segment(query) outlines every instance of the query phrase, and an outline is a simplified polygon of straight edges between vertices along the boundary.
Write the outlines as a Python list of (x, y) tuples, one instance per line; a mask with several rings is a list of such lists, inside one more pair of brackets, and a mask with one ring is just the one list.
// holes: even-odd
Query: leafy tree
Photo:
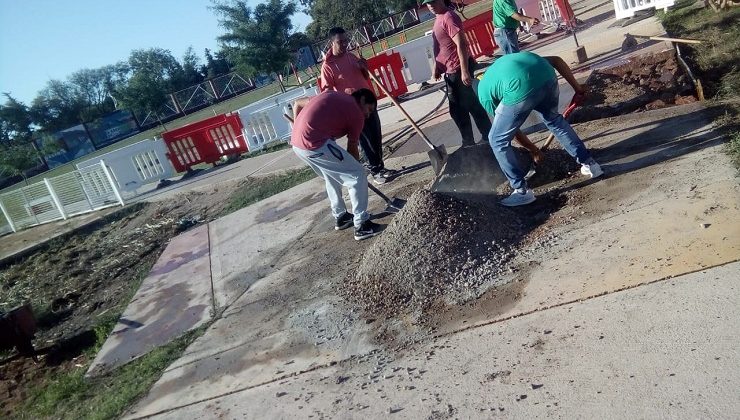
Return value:
[(396, 13), (416, 8), (418, 4), (417, 0), (387, 0), (386, 2), (389, 8), (392, 12)]
[(215, 3), (213, 9), (219, 18), (220, 24), (227, 32), (218, 38), (229, 60), (235, 64), (237, 70), (249, 76), (254, 76), (262, 73), (271, 74), (281, 72), (292, 59), (292, 48), (296, 42), (296, 36), (292, 31), (291, 17), (296, 11), (296, 4), (290, 1), (270, 0), (258, 5), (253, 9), (247, 5), (246, 0), (231, 0), (223, 3)]
[(5, 104), (0, 105), (0, 145), (8, 147), (12, 144), (22, 144), (30, 142), (32, 137), (32, 118), (29, 108), (24, 104), (13, 97), (8, 93), (4, 93), (6, 100)]
[(70, 82), (58, 80), (50, 80), (44, 88), (39, 92), (37, 96), (32, 102), (30, 110), (34, 122), (38, 124), (43, 130), (51, 132), (66, 128), (81, 123), (83, 113), (88, 106), (87, 103), (80, 93), (78, 88)]
[(26, 181), (25, 171), (34, 167), (40, 163), (36, 150), (29, 144), (13, 144), (4, 148), (0, 154), (0, 176), (21, 176)]
[(182, 72), (180, 84), (180, 89), (200, 83), (204, 80), (204, 76), (201, 71), (200, 60), (191, 45), (184, 54), (182, 62)]
[(355, 0), (348, 2), (342, 2), (334, 0), (312, 0), (310, 4), (309, 14), (314, 21), (308, 25), (307, 31), (310, 36), (315, 39), (325, 39), (330, 28), (337, 26), (341, 26), (348, 30), (361, 27), (364, 24), (369, 24), (385, 17), (389, 14), (389, 8), (387, 3), (374, 0)]
[(231, 66), (226, 57), (226, 54), (222, 51), (216, 51), (215, 57), (208, 48), (206, 48), (204, 54), (207, 63), (202, 67), (201, 71), (208, 79), (218, 76), (230, 73), (231, 71)]
[(157, 48), (152, 48), (145, 50), (136, 50), (132, 51), (127, 64), (129, 78), (117, 89), (116, 96), (124, 108), (141, 111), (160, 109), (168, 100), (168, 94), (180, 88), (179, 84), (182, 79), (183, 69), (180, 63), (174, 58), (169, 50)]

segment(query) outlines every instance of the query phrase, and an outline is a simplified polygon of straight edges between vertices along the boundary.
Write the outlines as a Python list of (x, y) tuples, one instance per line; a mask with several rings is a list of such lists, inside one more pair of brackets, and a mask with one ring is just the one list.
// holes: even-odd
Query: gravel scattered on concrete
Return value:
[(442, 194), (420, 189), (410, 197), (403, 211), (398, 214), (383, 233), (367, 251), (356, 274), (350, 275), (343, 290), (346, 297), (374, 316), (392, 316), (402, 313), (411, 313), (428, 307), (440, 298), (450, 302), (463, 302), (479, 296), (500, 280), (500, 275), (509, 272), (508, 262), (514, 257), (513, 248), (526, 231), (527, 227), (520, 212), (491, 203), (490, 205), (474, 202), (468, 202)]

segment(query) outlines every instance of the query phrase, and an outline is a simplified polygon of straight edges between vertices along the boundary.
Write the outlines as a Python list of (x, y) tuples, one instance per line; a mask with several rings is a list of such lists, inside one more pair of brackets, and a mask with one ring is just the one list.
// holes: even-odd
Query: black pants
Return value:
[[(482, 137), (482, 141), (487, 141), (488, 135), (492, 125), (487, 113), (480, 103), (476, 94), (472, 86), (465, 86), (462, 82), (460, 69), (455, 73), (450, 73), (445, 75), (445, 79), (448, 91), (447, 93), (449, 101), (449, 110), (451, 117), (457, 126), (461, 134), (463, 145), (471, 145), (475, 144), (475, 140), (470, 117), (472, 117)], [(475, 63), (472, 59), (469, 65), (472, 77), (472, 70)]]
[(366, 161), (367, 166), (371, 173), (375, 174), (383, 170), (384, 166), (382, 144), (382, 135), (380, 119), (377, 111), (374, 111), (365, 121), (360, 138), (360, 145)]

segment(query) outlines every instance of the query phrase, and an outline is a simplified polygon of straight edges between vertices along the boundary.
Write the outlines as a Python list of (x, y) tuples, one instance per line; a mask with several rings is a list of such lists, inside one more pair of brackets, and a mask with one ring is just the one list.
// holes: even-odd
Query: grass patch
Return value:
[(316, 177), (316, 174), (308, 167), (289, 171), (284, 173), (255, 178), (248, 178), (242, 186), (232, 194), (229, 202), (222, 212), (221, 216), (235, 211), (271, 196), (279, 193)]
[(267, 145), (260, 150), (255, 152), (249, 153), (242, 155), (242, 159), (247, 159), (282, 150), (287, 149), (291, 147), (289, 142), (283, 141), (278, 141), (280, 142), (275, 142)]
[(195, 330), (189, 332), (168, 344), (153, 350), (140, 358), (101, 377), (89, 379), (83, 377), (87, 367), (58, 375), (32, 391), (31, 395), (21, 414), (22, 418), (50, 417), (64, 419), (105, 419), (118, 417), (135, 401), (146, 393), (167, 367), (175, 360), (180, 357), (186, 348), (191, 343), (205, 331), (208, 326), (203, 326)]
[(685, 1), (667, 13), (659, 12), (659, 17), (667, 32), (674, 37), (697, 39), (702, 40), (703, 44), (693, 45), (682, 44), (680, 48), (688, 63), (703, 85), (706, 97), (717, 104), (724, 112), (714, 121), (718, 128), (726, 134), (728, 141), (726, 149), (736, 167), (740, 170), (740, 106), (737, 101), (740, 97), (740, 63), (737, 52), (740, 48), (740, 7), (717, 13), (710, 8), (697, 9), (692, 1)]

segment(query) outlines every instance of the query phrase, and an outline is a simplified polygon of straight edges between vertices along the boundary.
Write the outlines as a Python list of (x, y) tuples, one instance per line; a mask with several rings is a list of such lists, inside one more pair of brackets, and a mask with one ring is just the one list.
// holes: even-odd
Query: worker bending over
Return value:
[(567, 151), (581, 166), (581, 173), (592, 178), (600, 177), (603, 172), (574, 130), (558, 111), (559, 89), (555, 70), (562, 75), (578, 94), (585, 94), (585, 88), (578, 83), (567, 64), (559, 57), (543, 57), (526, 51), (502, 56), (487, 69), (478, 87), (478, 95), (480, 102), (489, 114), (493, 114), (493, 125), (489, 135), (489, 143), (502, 170), (514, 190), (511, 196), (501, 201), (504, 206), (516, 206), (528, 204), (536, 200), (532, 190), (527, 189), (525, 178), (528, 169), (519, 167), (511, 142), (515, 135), (520, 136), (519, 128), (533, 110), (541, 114), (545, 124)]
[[(359, 161), (359, 140), (365, 120), (376, 110), (377, 100), (373, 92), (365, 88), (356, 90), (350, 95), (340, 92), (328, 91), (309, 99), (298, 99), (294, 105), (294, 125), (291, 136), (291, 143), (297, 156), (306, 163), (321, 177), (325, 180), (327, 193), (331, 206), (332, 213), (336, 221), (335, 230), (342, 230), (354, 225), (354, 238), (359, 241), (378, 235), (381, 227), (369, 220), (367, 175), (363, 166)], [(342, 186), (347, 187), (352, 207), (352, 213), (348, 213), (342, 194)], [(346, 135), (348, 139), (347, 151), (337, 145), (335, 139)]]

